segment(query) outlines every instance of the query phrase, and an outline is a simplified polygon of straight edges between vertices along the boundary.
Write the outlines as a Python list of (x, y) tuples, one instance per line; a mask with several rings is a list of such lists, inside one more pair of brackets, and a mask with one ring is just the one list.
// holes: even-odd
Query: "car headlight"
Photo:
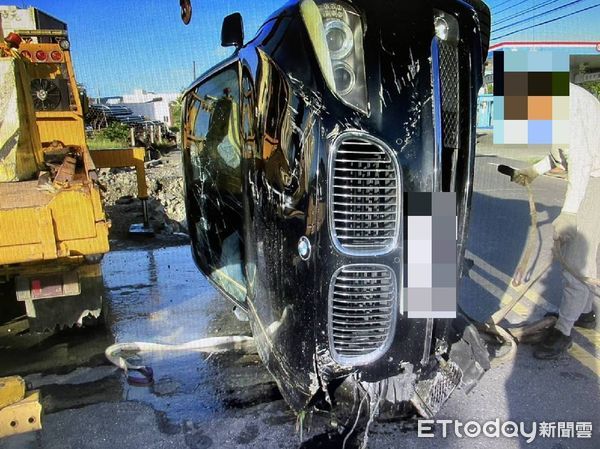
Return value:
[(342, 59), (348, 56), (354, 45), (353, 35), (349, 26), (341, 20), (337, 19), (324, 21), (325, 35), (331, 58), (336, 60), (338, 59)]
[(343, 62), (333, 65), (333, 73), (336, 90), (341, 96), (347, 95), (351, 92), (354, 87), (356, 83), (356, 76), (351, 66)]
[(437, 37), (439, 39), (442, 41), (447, 41), (456, 43), (459, 38), (458, 34), (459, 28), (457, 19), (453, 16), (445, 12), (440, 10), (434, 9), (434, 30)]
[(366, 84), (363, 42), (363, 29), (361, 16), (353, 7), (341, 1), (313, 0), (304, 0), (300, 6), (300, 11), (318, 60), (319, 66), (330, 90), (345, 104), (364, 113), (368, 113), (368, 102)]

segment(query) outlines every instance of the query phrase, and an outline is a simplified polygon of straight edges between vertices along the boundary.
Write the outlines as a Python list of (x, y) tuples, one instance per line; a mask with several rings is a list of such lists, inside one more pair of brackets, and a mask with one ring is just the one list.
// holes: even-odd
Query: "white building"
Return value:
[(109, 104), (118, 104), (126, 107), (132, 110), (133, 114), (144, 116), (149, 120), (159, 120), (167, 124), (167, 126), (175, 126), (178, 124), (173, 124), (170, 112), (170, 104), (179, 97), (180, 93), (159, 93), (151, 92), (140, 89), (135, 89), (132, 94), (126, 94), (120, 97), (111, 98), (106, 102)]

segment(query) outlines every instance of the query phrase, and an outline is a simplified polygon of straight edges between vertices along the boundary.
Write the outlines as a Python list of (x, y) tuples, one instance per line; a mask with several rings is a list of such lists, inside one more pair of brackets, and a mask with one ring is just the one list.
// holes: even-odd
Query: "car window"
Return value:
[(246, 301), (246, 280), (244, 274), (242, 204), (242, 174), (241, 167), (242, 147), (240, 139), (240, 92), (237, 65), (219, 73), (201, 84), (189, 94), (186, 103), (186, 117), (184, 131), (186, 135), (184, 162), (186, 173), (186, 186), (189, 209), (190, 228), (196, 259), (205, 273), (232, 298), (240, 302)]

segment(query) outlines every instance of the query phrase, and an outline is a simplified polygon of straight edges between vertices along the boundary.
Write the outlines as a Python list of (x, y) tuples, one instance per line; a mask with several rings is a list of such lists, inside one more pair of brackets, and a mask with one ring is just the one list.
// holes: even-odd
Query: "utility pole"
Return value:
[(193, 80), (197, 79), (196, 78), (196, 62), (194, 59), (193, 64)]

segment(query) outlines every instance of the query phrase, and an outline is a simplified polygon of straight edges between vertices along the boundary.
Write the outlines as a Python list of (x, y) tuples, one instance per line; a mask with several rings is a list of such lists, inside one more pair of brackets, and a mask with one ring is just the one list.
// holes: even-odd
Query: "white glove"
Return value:
[(577, 232), (577, 223), (576, 214), (567, 212), (562, 212), (553, 222), (554, 235), (553, 236), (554, 240), (559, 240), (566, 241), (570, 239), (574, 238)]
[(516, 170), (511, 178), (511, 181), (524, 186), (531, 183), (536, 178), (540, 175), (533, 167), (534, 166), (530, 166), (522, 169)]

